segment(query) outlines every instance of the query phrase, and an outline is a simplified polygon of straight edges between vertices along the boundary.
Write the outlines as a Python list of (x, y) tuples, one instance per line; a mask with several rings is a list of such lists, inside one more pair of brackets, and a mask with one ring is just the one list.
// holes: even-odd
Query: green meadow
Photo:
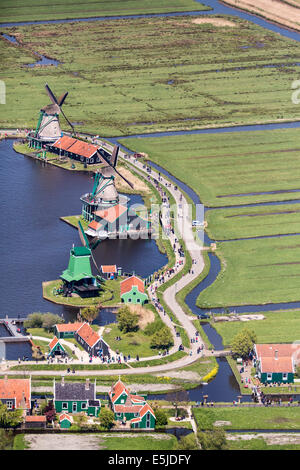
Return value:
[(192, 0), (111, 0), (97, 0), (57, 0), (52, 4), (44, 0), (19, 0), (12, 2), (9, 0), (0, 0), (1, 12), (0, 23), (15, 22), (77, 18), (84, 18), (102, 16), (131, 15), (142, 14), (191, 11), (209, 10), (210, 8), (203, 5)]
[(197, 305), (206, 308), (258, 304), (300, 301), (299, 283), (300, 275), (300, 236), (289, 236), (274, 238), (225, 242), (218, 244), (218, 252), (222, 262), (221, 270), (215, 282), (201, 293), (197, 300)]
[[(1, 108), (0, 127), (36, 127), (39, 109), (49, 101), (44, 88), (46, 81), (58, 96), (68, 89), (69, 95), (64, 105), (64, 110), (71, 121), (76, 123), (76, 129), (96, 133), (104, 137), (172, 130), (179, 130), (298, 119), (298, 107), (293, 104), (291, 98), (291, 84), (298, 75), (299, 67), (295, 64), (299, 61), (300, 44), (235, 17), (224, 17), (232, 22), (234, 26), (219, 26), (207, 23), (196, 24), (196, 16), (148, 18), (38, 25), (8, 28), (1, 30), (18, 37), (22, 47), (10, 43), (3, 38), (0, 42), (0, 52), (2, 59), (0, 78), (5, 81), (7, 106)], [(59, 66), (25, 67), (38, 60), (33, 51), (61, 62)], [(62, 117), (61, 122), (64, 129), (69, 128)], [(216, 167), (219, 160), (215, 158)]]
[(236, 321), (215, 322), (213, 325), (217, 332), (222, 336), (224, 346), (226, 347), (230, 346), (235, 335), (246, 327), (254, 331), (257, 337), (257, 343), (290, 343), (300, 340), (300, 310), (285, 310), (287, 311), (267, 312), (255, 312), (263, 314), (265, 318), (261, 320), (251, 320), (246, 322)]

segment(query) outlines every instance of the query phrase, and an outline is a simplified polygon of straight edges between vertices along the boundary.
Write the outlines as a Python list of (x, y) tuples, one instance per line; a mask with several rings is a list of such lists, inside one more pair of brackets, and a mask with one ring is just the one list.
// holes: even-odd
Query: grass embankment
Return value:
[(42, 283), (43, 287), (43, 296), (45, 299), (55, 303), (69, 306), (74, 307), (84, 307), (92, 305), (97, 305), (101, 304), (102, 307), (106, 307), (113, 306), (121, 304), (120, 293), (120, 283), (123, 278), (119, 278), (115, 280), (106, 280), (102, 285), (99, 296), (95, 297), (86, 298), (82, 298), (78, 296), (70, 297), (65, 297), (60, 294), (56, 294), (55, 292), (62, 284), (62, 280), (57, 280), (45, 282)]
[(263, 407), (248, 408), (237, 407), (223, 408), (205, 408), (204, 409), (194, 408), (193, 413), (199, 430), (207, 430), (212, 429), (215, 422), (218, 421), (228, 421), (229, 423), (223, 425), (224, 429), (247, 429), (251, 430), (268, 429), (284, 429), (289, 430), (296, 429), (300, 429), (300, 408), (294, 407), (281, 407), (283, 408)]
[(102, 16), (109, 16), (130, 15), (159, 13), (209, 10), (211, 8), (191, 0), (164, 0), (162, 3), (161, 0), (153, 0), (150, 2), (147, 0), (116, 0), (108, 2), (104, 0), (96, 2), (93, 0), (56, 0), (55, 5), (43, 4), (38, 0), (23, 0), (18, 4), (18, 8), (8, 0), (1, 1), (1, 22), (16, 22), (46, 20), (84, 18)]
[(152, 435), (148, 433), (145, 435), (140, 435), (138, 434), (134, 435), (129, 433), (115, 436), (101, 436), (100, 445), (100, 449), (113, 450), (119, 450), (117, 451), (126, 450), (124, 451), (133, 450), (173, 450), (177, 444), (177, 440), (175, 436), (167, 434), (158, 434)]
[[(90, 132), (107, 136), (125, 135), (155, 131), (174, 130), (298, 119), (298, 108), (291, 102), (291, 82), (297, 74), (300, 47), (299, 43), (240, 19), (228, 17), (235, 27), (212, 24), (197, 24), (194, 17), (168, 17), (164, 18), (148, 18), (76, 23), (40, 25), (6, 29), (9, 34), (16, 35), (26, 47), (19, 47), (2, 40), (0, 46), (3, 66), (0, 76), (6, 82), (7, 100), (10, 104), (0, 121), (0, 127), (19, 127), (36, 128), (39, 110), (49, 102), (44, 90), (45, 81), (55, 87), (54, 92), (59, 94), (68, 89), (70, 93), (64, 105), (64, 110), (71, 122), (80, 122), (75, 130)], [(62, 63), (57, 67), (23, 67), (37, 58), (29, 51), (34, 51), (58, 60)], [(61, 119), (62, 128), (69, 130), (65, 121)], [(195, 8), (201, 5), (193, 2)]]

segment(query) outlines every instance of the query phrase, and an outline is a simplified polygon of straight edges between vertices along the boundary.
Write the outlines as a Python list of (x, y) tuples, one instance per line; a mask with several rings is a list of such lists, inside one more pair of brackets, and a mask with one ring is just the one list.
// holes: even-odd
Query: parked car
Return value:
[(202, 313), (198, 315), (198, 319), (200, 320), (205, 319), (209, 319), (210, 318), (209, 315)]

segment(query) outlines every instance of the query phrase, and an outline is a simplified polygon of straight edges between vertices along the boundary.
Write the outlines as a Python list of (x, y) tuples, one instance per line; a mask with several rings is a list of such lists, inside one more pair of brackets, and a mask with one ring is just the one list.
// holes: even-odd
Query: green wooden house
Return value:
[(121, 294), (121, 301), (126, 304), (138, 304), (142, 305), (148, 301), (148, 296), (145, 291), (144, 281), (136, 276), (133, 275), (128, 278), (123, 280), (120, 284)]
[(84, 383), (65, 382), (63, 376), (61, 382), (54, 382), (53, 391), (55, 409), (57, 413), (77, 413), (84, 412), (90, 416), (98, 416), (100, 412), (101, 406), (100, 400), (96, 399), (96, 383), (90, 383), (89, 379)]
[(115, 419), (133, 429), (153, 430), (155, 427), (156, 418), (153, 410), (147, 402), (145, 397), (131, 393), (119, 379), (117, 383), (113, 385), (109, 393), (109, 397), (112, 409), (115, 415)]
[(296, 360), (298, 356), (299, 346), (295, 347), (295, 345), (289, 344), (254, 344), (254, 355), (255, 357), (254, 362), (258, 379), (264, 384), (277, 383), (283, 384), (294, 383), (294, 378), (296, 367)]
[(80, 327), (85, 323), (83, 322), (75, 322), (73, 323), (68, 323), (56, 324), (54, 327), (54, 333), (56, 337), (60, 339), (63, 338), (74, 338), (75, 334)]
[(55, 336), (49, 344), (49, 350), (48, 357), (50, 356), (54, 357), (56, 355), (60, 355), (65, 356), (66, 354), (66, 352), (63, 346), (57, 337)]
[(70, 256), (67, 270), (64, 270), (60, 277), (63, 281), (64, 285), (63, 288), (65, 294), (75, 293), (82, 297), (93, 297), (99, 295), (100, 286), (96, 279), (93, 275), (91, 269), (91, 250), (84, 246), (79, 247), (73, 247), (70, 251)]
[(71, 426), (73, 422), (72, 417), (64, 413), (59, 416), (59, 420), (60, 428), (63, 429), (69, 429)]

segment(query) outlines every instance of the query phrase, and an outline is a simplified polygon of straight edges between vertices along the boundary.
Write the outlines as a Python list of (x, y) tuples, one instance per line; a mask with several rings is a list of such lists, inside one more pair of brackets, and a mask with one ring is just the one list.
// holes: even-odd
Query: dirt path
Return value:
[(25, 437), (26, 441), (30, 447), (28, 450), (94, 450), (100, 450), (101, 446), (101, 439), (99, 435), (93, 434), (87, 434), (83, 435), (77, 434), (32, 434), (26, 434)]
[(227, 4), (256, 14), (270, 20), (280, 24), (299, 31), (300, 29), (300, 4), (298, 4), (298, 8), (296, 2), (293, 2), (295, 6), (292, 5), (280, 0), (222, 0)]

